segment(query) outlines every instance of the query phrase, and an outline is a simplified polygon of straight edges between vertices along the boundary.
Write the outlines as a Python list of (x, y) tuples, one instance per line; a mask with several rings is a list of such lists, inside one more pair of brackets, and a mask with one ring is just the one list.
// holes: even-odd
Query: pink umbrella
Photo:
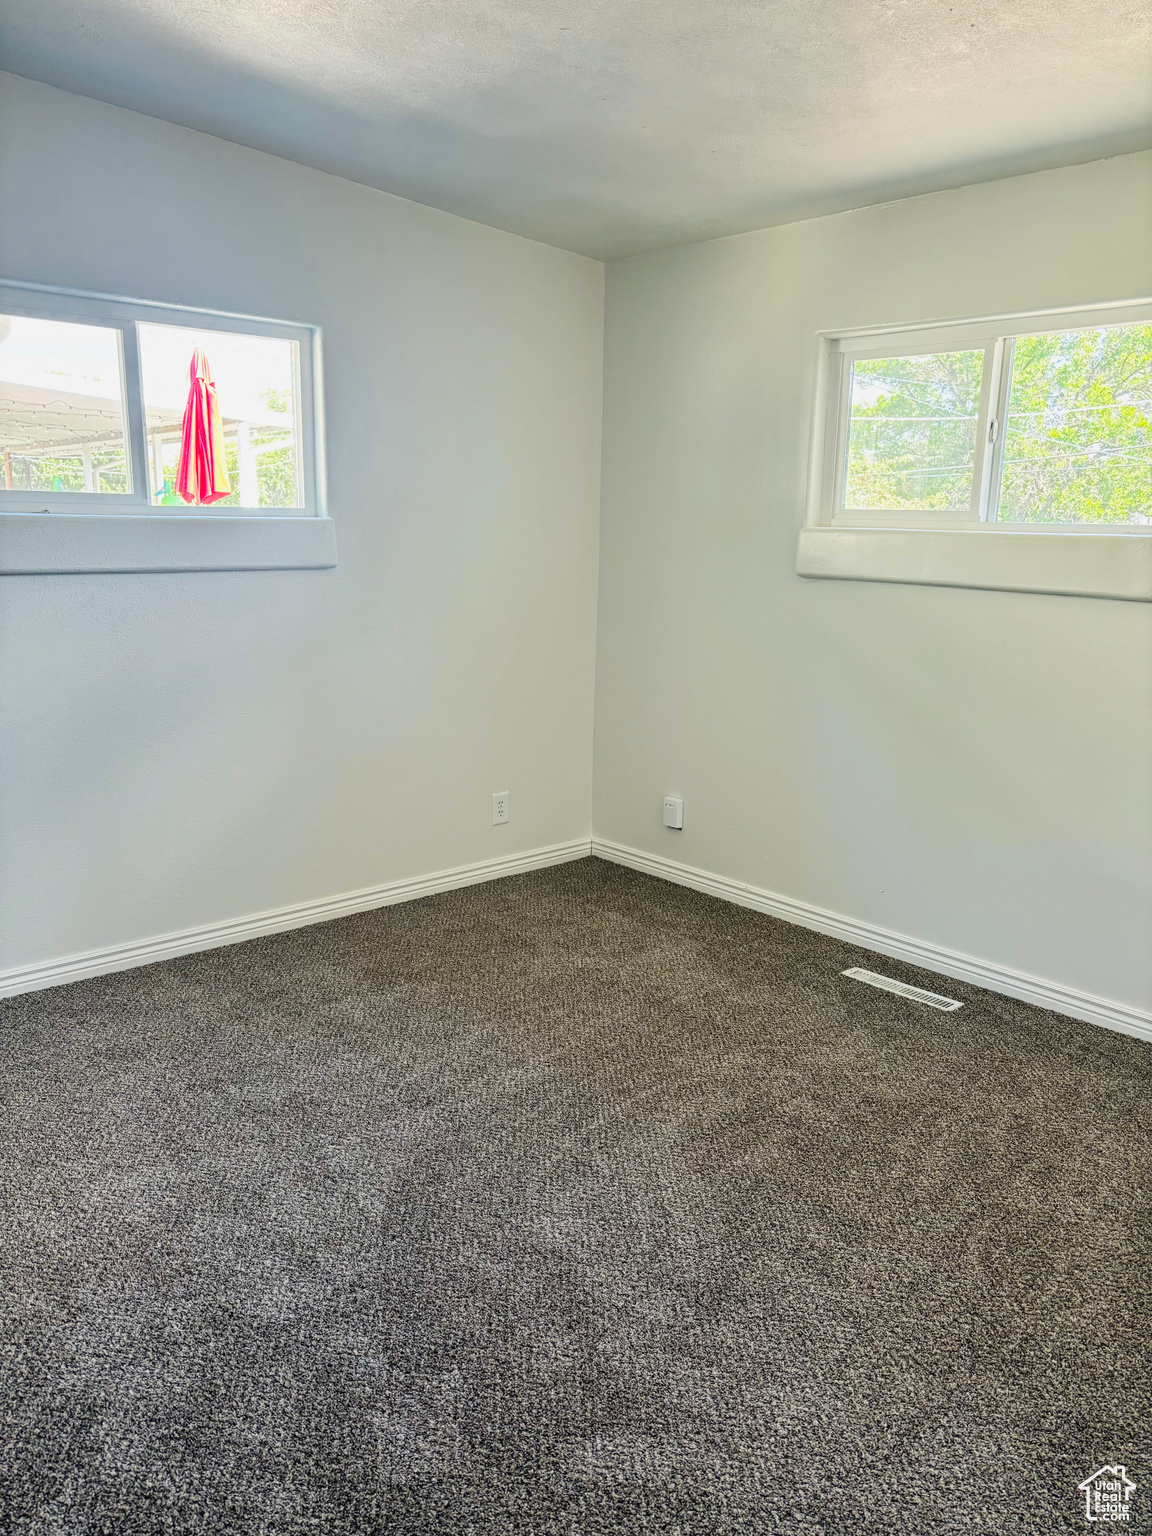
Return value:
[(231, 486), (227, 470), (216, 388), (204, 352), (198, 348), (193, 352), (190, 368), (190, 389), (183, 419), (181, 451), (176, 480), (176, 490), (185, 502), (207, 505), (231, 494)]

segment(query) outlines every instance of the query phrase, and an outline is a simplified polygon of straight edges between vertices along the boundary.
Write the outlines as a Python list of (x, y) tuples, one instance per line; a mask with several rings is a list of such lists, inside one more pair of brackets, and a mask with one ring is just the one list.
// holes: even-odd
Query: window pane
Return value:
[(203, 351), (216, 391), (227, 493), (211, 502), (213, 509), (302, 508), (295, 342), (287, 339), (222, 332), (217, 330), (143, 324), (138, 326), (147, 430), (150, 489), (153, 504), (180, 507), (187, 504), (177, 485), (182, 439), (182, 426), (190, 390), (190, 372), (194, 351)]
[(970, 510), (975, 457), (976, 428), (984, 357), (983, 349), (858, 361), (853, 366), (844, 507), (849, 509)]
[(999, 520), (1047, 523), (1152, 523), (1152, 325), (1129, 325), (1017, 338), (1014, 347), (998, 514)]
[(131, 489), (126, 443), (120, 332), (113, 328), (19, 316), (0, 317), (0, 488), (29, 491), (58, 491), (124, 494)]

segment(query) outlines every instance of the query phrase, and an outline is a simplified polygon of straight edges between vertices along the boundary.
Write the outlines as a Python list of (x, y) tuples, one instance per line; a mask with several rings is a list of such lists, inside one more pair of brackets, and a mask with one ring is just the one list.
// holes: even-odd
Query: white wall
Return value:
[[(338, 527), (339, 567), (329, 572), (27, 577), (2, 579), (1, 967), (15, 967), (589, 835), (604, 271), (599, 264), (107, 105), (0, 74), (0, 276), (320, 323), (325, 335), (330, 509)], [(511, 824), (490, 827), (490, 792), (512, 791)]]
[[(1133, 1007), (1152, 1007), (1152, 606), (1117, 601), (801, 579), (794, 574), (817, 330), (1144, 296), (1152, 290), (1152, 155), (1142, 154), (927, 197), (632, 259), (608, 268), (594, 819), (597, 835)], [(672, 790), (687, 797), (683, 833), (661, 828), (661, 797)]]
[[(597, 264), (148, 118), (0, 74), (0, 275), (316, 322), (325, 326), (331, 509), (339, 527), (340, 565), (332, 572), (7, 578), (0, 582), (0, 967), (16, 967), (589, 835), (601, 378), (602, 270)], [(609, 268), (595, 808), (598, 835), (1132, 1006), (1152, 1006), (1152, 608), (1099, 600), (800, 580), (794, 573), (816, 329), (1125, 297), (1152, 290), (1152, 156), (1142, 155), (987, 185), (634, 259)], [(685, 832), (660, 827), (660, 798), (671, 789), (687, 796)], [(489, 826), (489, 793), (512, 789), (512, 824)]]

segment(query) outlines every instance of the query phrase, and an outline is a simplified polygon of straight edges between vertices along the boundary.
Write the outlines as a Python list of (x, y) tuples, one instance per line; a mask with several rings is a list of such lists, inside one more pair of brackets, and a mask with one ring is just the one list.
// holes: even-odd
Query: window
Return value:
[(334, 540), (324, 512), (318, 375), (319, 335), (314, 327), (9, 283), (0, 285), (0, 573), (46, 570), (210, 569), (334, 564)]
[(1098, 525), (1152, 525), (1152, 323), (1121, 325), (1019, 337), (1005, 342), (1003, 427), (989, 515), (1004, 521)]
[[(1152, 304), (1138, 304), (822, 337), (821, 397), (810, 477), (809, 510), (798, 563), (800, 574), (995, 586), (1133, 597), (1152, 595)], [(1032, 543), (1002, 542), (1009, 535), (1031, 535)], [(982, 538), (979, 544), (956, 536), (966, 532)]]
[(302, 509), (301, 446), (298, 428), (298, 341), (288, 338), (202, 330), (186, 326), (141, 324), (138, 328), (150, 495), (152, 505), (181, 506), (185, 499), (176, 489), (191, 358), (196, 349), (203, 351), (215, 382), (229, 492), (212, 504), (218, 513), (232, 507)]
[(840, 508), (934, 512), (939, 510), (967, 515), (972, 505), (984, 354), (978, 349), (848, 361), (848, 431), (846, 465)]
[(5, 490), (44, 493), (83, 493), (96, 496), (125, 495), (131, 487), (121, 334), (117, 329), (17, 315), (0, 315), (0, 450)]

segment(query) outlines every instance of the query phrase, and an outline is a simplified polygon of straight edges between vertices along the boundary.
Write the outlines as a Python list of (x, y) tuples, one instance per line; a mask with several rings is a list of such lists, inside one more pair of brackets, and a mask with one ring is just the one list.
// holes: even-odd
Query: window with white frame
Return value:
[(873, 331), (829, 338), (823, 481), (815, 522), (842, 528), (979, 529), (1070, 533), (1152, 532), (1152, 305), (1136, 305), (901, 330)]
[[(286, 518), (323, 515), (317, 473), (318, 411), (314, 376), (317, 333), (312, 327), (11, 284), (0, 286), (0, 512)], [(211, 475), (197, 474), (196, 455), (211, 459)]]

